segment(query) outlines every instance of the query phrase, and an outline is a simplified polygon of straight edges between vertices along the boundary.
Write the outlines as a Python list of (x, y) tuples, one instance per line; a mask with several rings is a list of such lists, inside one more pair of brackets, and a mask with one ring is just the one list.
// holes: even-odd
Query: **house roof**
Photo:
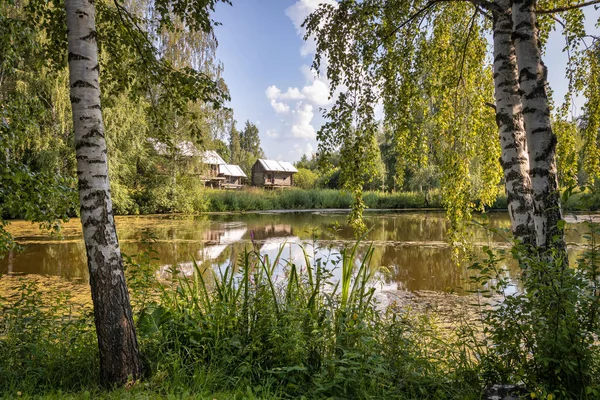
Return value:
[(204, 163), (209, 164), (214, 164), (219, 165), (226, 164), (226, 163), (219, 155), (216, 151), (212, 150), (207, 150), (203, 152), (201, 156)]
[(240, 177), (246, 177), (247, 179), (247, 176), (243, 171), (238, 165), (220, 164), (219, 167), (219, 173), (225, 175), (225, 176)]
[(256, 161), (260, 163), (264, 170), (271, 172), (286, 172), (297, 173), (298, 171), (291, 163), (283, 161), (259, 159)]

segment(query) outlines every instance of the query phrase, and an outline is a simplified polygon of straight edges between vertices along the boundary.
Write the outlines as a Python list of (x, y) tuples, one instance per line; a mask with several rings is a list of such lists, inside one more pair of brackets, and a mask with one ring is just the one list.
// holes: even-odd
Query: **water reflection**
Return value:
[[(156, 216), (120, 217), (116, 219), (122, 251), (132, 256), (145, 250), (144, 238), (152, 237), (160, 268), (157, 272), (166, 277), (174, 266), (187, 275), (193, 272), (193, 260), (204, 268), (210, 267), (217, 271), (236, 263), (245, 251), (256, 250), (274, 260), (282, 246), (281, 258), (300, 267), (305, 264), (303, 248), (313, 259), (327, 260), (332, 265), (344, 247), (354, 245), (354, 233), (345, 225), (345, 213), (315, 211), (309, 212), (235, 214), (212, 215), (203, 217)], [(470, 288), (467, 280), (470, 274), (465, 265), (452, 263), (451, 250), (446, 241), (448, 225), (442, 212), (422, 212), (386, 213), (372, 212), (365, 217), (370, 230), (366, 239), (359, 248), (359, 259), (364, 256), (370, 244), (374, 246), (372, 266), (385, 266), (389, 273), (385, 279), (386, 286), (409, 290), (460, 291)], [(23, 252), (11, 252), (0, 261), (0, 272), (54, 275), (72, 280), (87, 281), (88, 277), (84, 247), (78, 221), (72, 221), (65, 226), (63, 239), (59, 239), (38, 231), (34, 225), (17, 221), (10, 224), (9, 229), (24, 245)], [(475, 225), (470, 230), (470, 239), (477, 250), (484, 245), (499, 248), (506, 246), (502, 231), (510, 228), (507, 213), (493, 213), (479, 220), (500, 233), (493, 233)], [(566, 236), (568, 243), (583, 243), (582, 235), (588, 230), (571, 216), (567, 223)], [(505, 263), (512, 274), (517, 274), (516, 266), (509, 258)], [(575, 258), (577, 249), (570, 255)]]

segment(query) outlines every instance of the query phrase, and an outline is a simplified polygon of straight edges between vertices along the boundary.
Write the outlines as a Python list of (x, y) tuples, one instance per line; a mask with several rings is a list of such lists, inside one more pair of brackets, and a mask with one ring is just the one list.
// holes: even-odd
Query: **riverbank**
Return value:
[[(597, 296), (589, 296), (587, 289), (596, 281), (600, 248), (595, 245), (578, 260), (577, 273), (559, 263), (523, 261), (534, 273), (516, 276), (519, 282), (507, 279), (502, 252), (486, 251), (486, 258), (468, 268), (478, 287), (502, 301), (503, 307), (489, 307), (485, 296), (459, 296), (428, 291), (405, 292), (375, 279), (386, 271), (375, 262), (373, 248), (357, 259), (359, 242), (340, 254), (339, 275), (322, 266), (322, 257), (308, 255), (301, 261), (287, 260), (282, 248), (273, 258), (260, 254), (255, 247), (220, 269), (210, 263), (194, 264), (189, 278), (169, 273), (164, 277), (156, 273), (160, 268), (152, 248), (124, 261), (145, 375), (139, 382), (113, 392), (99, 383), (97, 342), (87, 285), (37, 276), (33, 281), (12, 275), (0, 278), (0, 398), (161, 398), (260, 399), (306, 398), (479, 399), (488, 383), (524, 383), (535, 398), (598, 398), (600, 386), (595, 367), (600, 360), (600, 348), (594, 341), (600, 326), (596, 315), (600, 305)], [(582, 361), (574, 369), (570, 360), (573, 353)], [(524, 293), (514, 293), (515, 284), (524, 284)], [(550, 369), (537, 367), (551, 359)], [(551, 280), (540, 286), (538, 276)], [(560, 287), (563, 295), (556, 297), (555, 288)], [(600, 234), (597, 226), (590, 237)]]
[[(255, 275), (259, 281), (250, 281), (250, 291), (230, 300), (219, 295), (235, 289), (227, 284), (207, 297), (197, 298), (201, 308), (197, 309), (190, 300), (200, 293), (186, 285), (151, 302), (141, 279), (129, 269), (128, 278), (141, 350), (146, 370), (144, 381), (115, 391), (105, 390), (97, 380), (98, 358), (88, 286), (53, 277), (31, 276), (4, 276), (0, 278), (0, 377), (0, 397), (17, 398), (196, 398), (219, 399), (341, 398), (421, 398), (478, 399), (481, 388), (479, 383), (468, 383), (458, 376), (460, 371), (474, 367), (466, 363), (454, 364), (466, 350), (455, 330), (471, 317), (459, 317), (460, 309), (472, 307), (461, 296), (386, 290), (379, 293), (379, 302), (361, 300), (369, 291), (364, 282), (354, 289), (348, 288), (348, 305), (328, 302), (340, 297), (319, 290), (314, 299), (321, 312), (315, 312), (305, 296), (316, 288), (303, 280), (276, 283), (272, 293), (266, 274)], [(255, 318), (246, 335), (237, 329), (244, 324), (244, 311)], [(280, 306), (274, 308), (273, 294), (280, 298)], [(249, 295), (246, 312), (240, 301)], [(210, 305), (213, 315), (203, 313)], [(389, 299), (389, 308), (380, 302)]]
[[(249, 187), (239, 190), (219, 190), (209, 189), (205, 190), (206, 212), (233, 212), (246, 211), (332, 209), (350, 209), (353, 201), (352, 195), (341, 190), (331, 189), (313, 189), (307, 190), (295, 188), (282, 190), (266, 190), (258, 188)], [(443, 200), (439, 191), (421, 192), (396, 192), (366, 191), (363, 196), (367, 209), (404, 210), (444, 210)], [(600, 210), (600, 195), (593, 193), (577, 193), (567, 198), (563, 205), (563, 211), (595, 211)], [(507, 203), (505, 194), (500, 194), (494, 203), (486, 210), (507, 210)]]
[[(348, 209), (352, 206), (353, 198), (351, 194), (340, 190), (328, 189), (317, 189), (305, 190), (301, 189), (271, 190), (266, 190), (255, 188), (248, 188), (241, 190), (234, 191), (206, 189), (205, 195), (207, 200), (207, 211), (212, 212), (274, 210), (321, 209)], [(367, 209), (443, 209), (443, 203), (439, 191), (425, 192), (399, 192), (393, 193), (369, 191), (364, 193), (363, 198)], [(506, 201), (504, 196), (499, 196), (492, 209), (506, 209)]]

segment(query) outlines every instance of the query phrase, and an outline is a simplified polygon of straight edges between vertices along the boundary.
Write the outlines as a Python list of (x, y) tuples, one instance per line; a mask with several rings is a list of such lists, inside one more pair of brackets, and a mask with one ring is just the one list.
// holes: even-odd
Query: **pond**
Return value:
[[(336, 257), (344, 247), (350, 247), (356, 242), (352, 230), (346, 226), (346, 211), (311, 210), (300, 212), (270, 212), (211, 214), (194, 217), (173, 215), (117, 217), (116, 224), (123, 253), (130, 255), (139, 254), (147, 248), (146, 242), (152, 237), (153, 249), (157, 251), (157, 273), (164, 275), (176, 264), (184, 274), (193, 271), (192, 261), (218, 269), (235, 262), (245, 251), (255, 249), (274, 258), (282, 245), (282, 257), (299, 265), (305, 264), (301, 244), (312, 258)], [(374, 248), (371, 266), (386, 266), (385, 284), (392, 289), (462, 293), (471, 286), (466, 262), (458, 264), (452, 259), (452, 250), (447, 241), (448, 224), (444, 212), (408, 212), (368, 211), (364, 219), (370, 230), (361, 244), (359, 256), (364, 255), (371, 244)], [(64, 225), (61, 237), (52, 236), (25, 221), (12, 221), (8, 228), (24, 248), (20, 251), (13, 251), (0, 260), (0, 273), (52, 275), (74, 281), (85, 282), (88, 278), (85, 251), (79, 221), (75, 219)], [(474, 223), (469, 232), (475, 254), (484, 246), (496, 248), (509, 248), (502, 234), (494, 233)], [(585, 243), (586, 224), (578, 223), (590, 217), (569, 215), (567, 219), (566, 238), (571, 245), (571, 257), (575, 258), (579, 245)], [(498, 212), (476, 217), (477, 221), (495, 230), (507, 230), (510, 225), (507, 213)], [(505, 261), (513, 277), (520, 272), (509, 258)]]

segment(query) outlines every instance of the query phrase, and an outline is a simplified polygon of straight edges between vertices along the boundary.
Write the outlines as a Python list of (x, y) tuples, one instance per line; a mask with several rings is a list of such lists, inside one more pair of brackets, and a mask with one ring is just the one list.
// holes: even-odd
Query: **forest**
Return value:
[[(303, 22), (304, 40), (317, 46), (311, 69), (329, 82), (330, 107), (323, 107), (317, 152), (295, 160), (294, 188), (278, 191), (250, 188), (250, 178), (239, 191), (208, 189), (201, 179), (207, 164), (182, 152), (182, 143), (191, 143), (197, 151), (215, 150), (227, 163), (238, 165), (249, 178), (256, 159), (269, 158), (262, 147), (258, 118), (238, 123), (218, 51), (219, 6), (236, 7), (236, 0), (0, 0), (0, 257), (10, 263), (31, 238), (10, 228), (21, 220), (33, 222), (59, 242), (70, 219), (81, 220), (79, 252), (85, 252), (88, 284), (62, 291), (43, 291), (44, 282), (0, 271), (0, 397), (87, 398), (471, 398), (577, 398), (600, 398), (600, 253), (597, 211), (600, 207), (600, 41), (597, 32), (597, 1), (551, 0), (392, 0), (330, 0), (319, 3)], [(168, 265), (169, 279), (163, 279), (155, 239), (144, 239), (140, 254), (123, 254), (117, 232), (119, 217), (157, 214), (210, 222), (210, 212), (343, 209), (354, 240), (336, 238), (337, 221), (310, 241), (302, 241), (300, 262), (284, 252), (286, 240), (273, 255), (261, 251), (270, 240), (250, 229), (243, 251), (231, 250), (230, 262), (218, 266), (195, 258), (208, 254), (204, 247), (192, 254), (183, 275), (177, 262)], [(465, 277), (477, 324), (463, 316), (448, 326), (434, 316), (380, 300), (375, 281), (393, 266), (382, 265), (372, 235), (367, 209), (444, 209), (446, 218), (443, 240), (436, 241)], [(558, 32), (564, 43), (566, 95), (554, 99), (545, 60), (550, 33)], [(491, 210), (507, 210), (506, 228), (488, 230), (506, 241), (502, 247), (471, 242), (473, 221)], [(588, 221), (577, 245), (568, 242), (565, 231), (579, 219)], [(241, 222), (226, 222), (216, 244), (223, 244)], [(565, 217), (565, 210), (579, 211), (579, 217)], [(201, 239), (203, 246), (215, 244), (213, 237)], [(290, 231), (285, 223), (268, 229)]]

